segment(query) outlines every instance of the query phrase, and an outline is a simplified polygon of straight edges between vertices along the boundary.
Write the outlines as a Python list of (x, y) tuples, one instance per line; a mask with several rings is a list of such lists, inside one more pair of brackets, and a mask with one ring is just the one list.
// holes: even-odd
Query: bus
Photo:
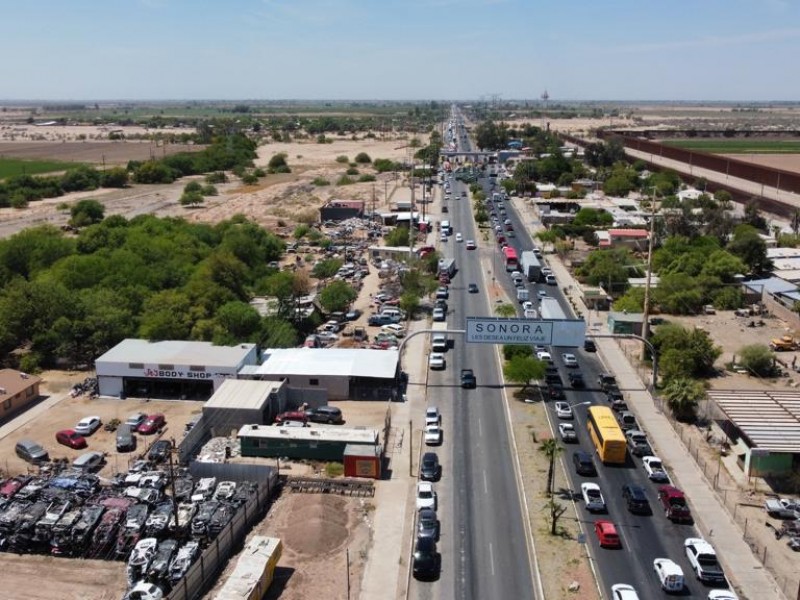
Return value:
[(503, 247), (503, 255), (504, 255), (506, 271), (511, 272), (519, 269), (519, 265), (518, 258), (516, 250), (510, 246)]
[(622, 464), (626, 463), (626, 439), (610, 408), (603, 406), (591, 406), (588, 410), (587, 429), (596, 449), (598, 455), (603, 463)]

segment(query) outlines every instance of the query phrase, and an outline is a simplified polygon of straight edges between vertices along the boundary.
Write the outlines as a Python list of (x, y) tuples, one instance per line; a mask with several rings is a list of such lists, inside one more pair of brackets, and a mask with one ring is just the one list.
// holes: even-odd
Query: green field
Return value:
[(666, 140), (661, 143), (665, 145), (717, 154), (800, 154), (800, 140), (775, 140), (753, 139), (681, 139), (679, 140)]
[(76, 163), (57, 161), (35, 160), (29, 160), (0, 157), (0, 179), (23, 174), (30, 175), (62, 171), (79, 166), (82, 163)]

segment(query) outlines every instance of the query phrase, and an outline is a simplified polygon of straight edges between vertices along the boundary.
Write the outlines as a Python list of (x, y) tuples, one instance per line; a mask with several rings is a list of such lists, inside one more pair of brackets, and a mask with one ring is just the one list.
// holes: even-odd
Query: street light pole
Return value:
[[(649, 232), (647, 260), (647, 267), (644, 296), (643, 307), (642, 339), (648, 340), (649, 332), (649, 309), (651, 280), (652, 258), (653, 243), (655, 230), (656, 208), (656, 188), (653, 186), (651, 200), (651, 216)], [(642, 351), (642, 360), (645, 361), (647, 356), (647, 346), (643, 346)], [(654, 380), (653, 385), (655, 388), (656, 383)]]

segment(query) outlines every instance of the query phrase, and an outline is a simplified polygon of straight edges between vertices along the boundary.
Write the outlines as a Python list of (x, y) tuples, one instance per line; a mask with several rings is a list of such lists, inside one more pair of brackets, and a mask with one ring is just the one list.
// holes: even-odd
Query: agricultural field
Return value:
[(50, 160), (27, 160), (0, 156), (0, 180), (10, 177), (20, 175), (32, 175), (64, 171), (81, 165), (82, 163), (69, 162)]
[(677, 147), (689, 150), (694, 150), (716, 154), (800, 154), (800, 140), (752, 139), (679, 139), (677, 140), (665, 140), (661, 142), (665, 145)]

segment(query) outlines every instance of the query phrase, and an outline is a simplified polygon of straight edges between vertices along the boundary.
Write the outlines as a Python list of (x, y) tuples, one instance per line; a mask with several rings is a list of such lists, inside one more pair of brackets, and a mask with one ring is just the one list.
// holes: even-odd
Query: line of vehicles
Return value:
[[(437, 580), (441, 570), (441, 555), (437, 549), (441, 529), (438, 517), (438, 496), (432, 483), (439, 481), (442, 475), (442, 468), (436, 453), (428, 450), (422, 457), (416, 494), (416, 536), (412, 561), (413, 576), (419, 580)], [(427, 447), (440, 446), (443, 442), (442, 417), (437, 407), (430, 406), (426, 410), (425, 418), (424, 441)]]
[[(630, 459), (638, 458), (642, 471), (655, 486), (658, 508), (673, 523), (693, 524), (693, 519), (685, 494), (673, 485), (663, 463), (653, 452), (646, 435), (629, 409), (613, 375), (600, 373), (597, 384), (608, 405), (593, 405), (592, 401), (577, 404), (587, 404), (585, 432), (594, 452), (579, 450), (572, 452), (571, 461), (579, 483), (579, 497), (588, 513), (605, 518), (593, 518), (590, 527), (600, 548), (620, 548), (627, 538), (619, 533), (614, 519), (607, 518), (608, 509), (602, 483), (585, 479), (599, 476), (593, 455), (604, 465), (630, 465)], [(548, 296), (543, 288), (536, 289), (537, 307), (531, 302), (526, 283), (555, 285), (557, 281), (553, 273), (545, 265), (539, 249), (507, 251), (504, 247), (510, 241), (503, 239), (513, 225), (505, 209), (503, 193), (490, 194), (491, 215), (497, 240), (525, 318), (562, 319), (566, 317), (556, 298)], [(558, 435), (564, 444), (579, 444), (581, 434), (574, 424), (574, 405), (567, 401), (566, 390), (582, 391), (586, 386), (576, 356), (569, 351), (560, 355), (569, 385), (567, 389), (549, 348), (536, 347), (533, 352), (548, 365), (542, 388), (544, 398), (558, 401), (552, 407), (558, 422)], [(727, 581), (714, 547), (696, 534), (683, 539), (682, 548), (694, 578), (710, 588), (707, 598), (714, 600), (736, 600), (736, 594), (726, 587)], [(689, 589), (683, 568), (672, 558), (663, 555), (653, 558), (651, 566), (659, 587), (666, 593), (687, 594)], [(654, 511), (645, 487), (631, 480), (621, 483), (619, 494), (625, 508), (634, 516), (652, 515)], [(645, 591), (642, 596), (631, 583), (615, 583), (610, 586), (612, 600), (636, 600), (649, 596)], [(583, 350), (589, 352), (597, 351), (594, 343), (588, 338)]]

